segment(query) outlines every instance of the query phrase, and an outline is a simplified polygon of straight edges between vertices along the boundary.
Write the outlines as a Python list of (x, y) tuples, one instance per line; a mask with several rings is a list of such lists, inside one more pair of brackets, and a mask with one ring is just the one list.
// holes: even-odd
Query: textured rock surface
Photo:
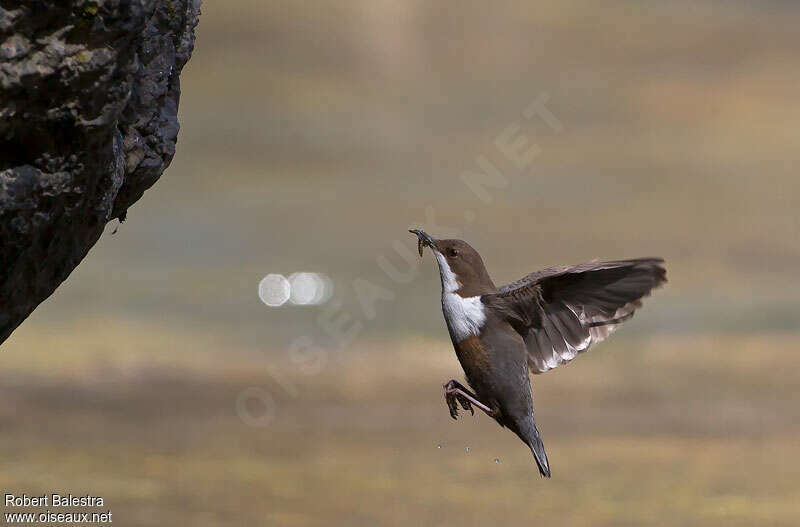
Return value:
[(201, 0), (0, 0), (0, 343), (68, 276), (98, 239), (106, 223), (115, 218), (124, 219), (126, 210), (154, 183), (173, 159), (178, 128), (179, 73), (191, 54)]

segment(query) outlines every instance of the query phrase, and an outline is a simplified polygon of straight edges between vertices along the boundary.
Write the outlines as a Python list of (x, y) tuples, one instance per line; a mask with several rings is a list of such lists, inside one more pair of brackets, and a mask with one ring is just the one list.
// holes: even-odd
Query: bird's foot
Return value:
[(459, 415), (459, 405), (465, 410), (469, 411), (474, 416), (474, 411), (473, 404), (489, 415), (493, 415), (492, 410), (478, 400), (476, 395), (471, 392), (455, 380), (451, 380), (443, 384), (445, 400), (447, 404), (450, 414), (453, 419), (458, 419)]
[(445, 398), (450, 414), (453, 419), (458, 419), (459, 415), (459, 403), (464, 410), (468, 410), (474, 416), (474, 410), (470, 402), (467, 398), (457, 391), (452, 389), (448, 389), (447, 385), (445, 385)]

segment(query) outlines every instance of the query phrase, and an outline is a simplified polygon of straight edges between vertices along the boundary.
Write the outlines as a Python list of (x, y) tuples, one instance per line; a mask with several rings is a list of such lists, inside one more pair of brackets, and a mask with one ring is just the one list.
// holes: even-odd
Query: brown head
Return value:
[(496, 288), (488, 274), (482, 259), (476, 250), (465, 241), (456, 239), (437, 240), (423, 231), (415, 229), (410, 231), (418, 236), (418, 247), (421, 257), (424, 246), (431, 248), (437, 260), (444, 293), (456, 293), (463, 297), (475, 296), (497, 292)]

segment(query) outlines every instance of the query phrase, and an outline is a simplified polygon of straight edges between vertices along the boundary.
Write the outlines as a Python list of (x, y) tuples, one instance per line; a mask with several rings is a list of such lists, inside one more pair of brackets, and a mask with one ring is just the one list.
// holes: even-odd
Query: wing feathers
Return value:
[(569, 361), (592, 345), (608, 337), (641, 306), (641, 299), (667, 280), (662, 258), (645, 258), (640, 259), (590, 263), (569, 267), (554, 267), (533, 273), (518, 281), (499, 288), (499, 293), (484, 296), (484, 301), (506, 315), (524, 338), (528, 351), (530, 368), (535, 373), (540, 373)]

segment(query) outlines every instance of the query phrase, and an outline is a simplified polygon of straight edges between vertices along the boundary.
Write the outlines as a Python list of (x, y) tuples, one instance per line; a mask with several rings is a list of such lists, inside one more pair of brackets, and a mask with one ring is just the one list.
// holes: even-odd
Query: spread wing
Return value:
[(641, 306), (641, 299), (667, 280), (663, 258), (642, 258), (638, 259), (587, 263), (582, 265), (553, 267), (532, 273), (517, 281), (499, 288), (497, 293), (482, 296), (482, 301), (503, 315), (522, 336), (526, 344), (530, 369), (535, 373), (541, 373), (569, 361), (592, 345), (605, 339), (611, 334)]

